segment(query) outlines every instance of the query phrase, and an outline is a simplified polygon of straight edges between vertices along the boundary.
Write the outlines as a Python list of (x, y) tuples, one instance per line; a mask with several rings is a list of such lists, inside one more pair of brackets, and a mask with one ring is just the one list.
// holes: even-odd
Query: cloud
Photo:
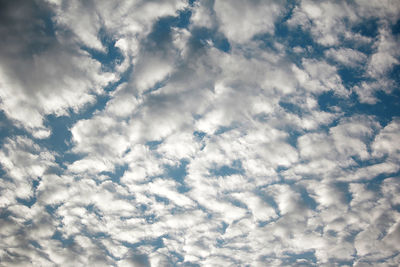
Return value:
[(382, 130), (375, 138), (375, 139), (372, 145), (373, 151), (373, 152), (376, 156), (389, 155), (394, 157), (397, 158), (399, 150), (399, 149), (396, 144), (396, 142), (393, 142), (398, 134), (397, 130), (399, 126), (399, 121), (396, 117), (393, 121), (384, 128)]
[[(381, 90), (389, 92), (395, 87), (394, 82), (385, 74), (391, 71), (394, 66), (398, 64), (398, 56), (397, 52), (394, 48), (396, 41), (392, 40), (393, 36), (388, 33), (388, 26), (396, 23), (399, 15), (395, 15), (394, 11), (398, 9), (398, 5), (391, 1), (386, 1), (385, 4), (381, 5), (374, 1), (367, 3), (364, 1), (357, 1), (353, 3), (336, 2), (334, 3), (327, 1), (318, 2), (305, 0), (300, 2), (300, 4), (294, 8), (292, 17), (286, 23), (292, 28), (299, 27), (303, 30), (310, 33), (316, 43), (328, 47), (333, 47), (324, 52), (326, 56), (347, 67), (353, 67), (359, 66), (359, 70), (367, 77), (372, 78), (372, 81), (362, 81), (352, 88), (359, 96), (360, 102), (374, 104), (377, 100), (375, 93)], [(372, 49), (376, 52), (366, 56), (362, 51), (362, 47), (369, 43), (373, 43)], [(342, 43), (345, 44), (340, 48), (334, 48)], [(348, 47), (347, 41), (354, 42)], [(360, 66), (366, 62), (366, 66)]]
[(326, 56), (347, 67), (359, 67), (365, 62), (367, 58), (366, 55), (361, 52), (349, 48), (345, 48), (337, 49), (332, 48), (324, 52)]
[(316, 42), (322, 45), (328, 46), (337, 45), (342, 34), (346, 34), (348, 29), (343, 18), (347, 19), (351, 22), (357, 19), (357, 15), (351, 5), (343, 2), (338, 2), (334, 3), (329, 1), (318, 2), (306, 0), (300, 2), (300, 5), (295, 7), (293, 16), (288, 20), (288, 24), (293, 27), (300, 26), (306, 30), (309, 30)]
[(0, 32), (3, 36), (0, 69), (0, 259), (4, 265), (143, 266), (240, 265), (263, 266), (370, 266), (399, 264), (399, 150), (398, 78), (398, 19), (397, 4), (392, 1), (298, 1), (294, 2), (260, 1), (74, 1), (48, 0), (44, 1), (1, 3)]
[(376, 131), (380, 129), (380, 125), (372, 117), (354, 117), (352, 118), (347, 118), (342, 120), (340, 124), (330, 129), (331, 134), (334, 140), (337, 151), (343, 155), (348, 156), (354, 156), (356, 155), (362, 159), (369, 159), (368, 146), (369, 142)]
[(4, 173), (2, 181), (2, 189), (4, 196), (1, 201), (4, 206), (6, 206), (16, 201), (16, 198), (27, 199), (34, 197), (34, 193), (32, 189), (33, 183), (37, 183), (40, 179), (42, 175), (52, 168), (58, 168), (55, 162), (55, 155), (46, 149), (42, 148), (31, 140), (20, 136), (15, 139), (15, 140), (8, 138), (0, 151), (0, 161)]
[(75, 43), (69, 41), (68, 34), (55, 30), (52, 22), (46, 23), (46, 19), (50, 16), (48, 8), (43, 4), (15, 2), (6, 4), (2, 9), (5, 14), (1, 29), (2, 35), (7, 37), (0, 42), (8, 49), (3, 49), (0, 55), (2, 63), (0, 69), (0, 77), (2, 86), (1, 95), (1, 106), (6, 115), (21, 124), (37, 138), (46, 138), (51, 134), (50, 130), (44, 126), (44, 116), (49, 114), (64, 115), (68, 114), (70, 110), (76, 112), (87, 104), (95, 102), (95, 94), (101, 93), (106, 85), (115, 79), (116, 75), (102, 71), (100, 63), (93, 59)]
[[(229, 40), (240, 43), (248, 41), (256, 34), (273, 33), (274, 29), (274, 22), (283, 10), (283, 7), (278, 3), (274, 1), (250, 1), (246, 2), (236, 1), (230, 2), (220, 1), (216, 0), (214, 4), (214, 8), (221, 31), (226, 35)], [(236, 19), (239, 17), (243, 18), (240, 20)]]

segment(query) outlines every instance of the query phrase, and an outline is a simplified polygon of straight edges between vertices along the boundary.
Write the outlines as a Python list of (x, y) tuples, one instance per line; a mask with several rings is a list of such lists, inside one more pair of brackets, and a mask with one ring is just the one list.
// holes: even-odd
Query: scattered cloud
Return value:
[(36, 0), (0, 2), (0, 82), (0, 265), (67, 266), (266, 266), (395, 266), (399, 264), (400, 147), (399, 78), (399, 5), (394, 1), (225, 1), (215, 0), (193, 1), (179, 0), (157, 1), (90, 1)]

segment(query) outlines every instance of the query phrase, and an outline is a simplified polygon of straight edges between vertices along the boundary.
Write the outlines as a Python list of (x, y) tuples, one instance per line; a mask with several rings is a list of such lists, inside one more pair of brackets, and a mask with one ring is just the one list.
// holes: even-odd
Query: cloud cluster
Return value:
[(38, 0), (1, 2), (0, 17), (1, 50), (0, 55), (0, 107), (4, 121), (0, 125), (12, 125), (0, 146), (0, 265), (35, 266), (393, 266), (400, 264), (400, 181), (400, 115), (398, 111), (399, 22), (400, 6), (396, 1), (207, 1), (86, 1)]

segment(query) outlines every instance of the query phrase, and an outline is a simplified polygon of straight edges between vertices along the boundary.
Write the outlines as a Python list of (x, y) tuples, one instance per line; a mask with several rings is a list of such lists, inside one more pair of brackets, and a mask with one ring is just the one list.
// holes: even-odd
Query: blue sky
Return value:
[(0, 2), (0, 211), (0, 266), (361, 266), (396, 266), (400, 264), (400, 78), (400, 4), (392, 0), (318, 1), (307, 0), (289, 1), (224, 0), (108, 1), (19, 0)]

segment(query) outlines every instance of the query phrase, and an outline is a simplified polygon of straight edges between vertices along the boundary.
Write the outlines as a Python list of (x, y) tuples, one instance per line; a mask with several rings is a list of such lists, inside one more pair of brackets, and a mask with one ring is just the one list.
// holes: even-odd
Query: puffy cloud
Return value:
[(94, 95), (103, 91), (103, 87), (115, 79), (116, 74), (104, 72), (101, 68), (101, 64), (92, 58), (76, 44), (69, 41), (69, 37), (61, 31), (55, 31), (51, 28), (52, 22), (46, 23), (46, 17), (50, 16), (49, 11), (43, 3), (27, 2), (19, 1), (3, 5), (2, 12), (4, 13), (0, 31), (7, 38), (2, 39), (2, 46), (8, 48), (1, 51), (0, 81), (2, 88), (0, 96), (2, 110), (12, 119), (16, 121), (39, 138), (47, 138), (50, 134), (50, 130), (44, 126), (44, 116), (49, 114), (64, 115), (71, 110), (76, 112), (86, 104), (95, 102)]
[(398, 64), (399, 62), (397, 58), (400, 56), (396, 48), (397, 44), (393, 37), (388, 31), (387, 29), (383, 28), (380, 32), (379, 39), (376, 45), (378, 50), (371, 56), (368, 68), (369, 73), (373, 78), (379, 77), (389, 71), (393, 66)]
[(372, 144), (373, 153), (377, 156), (389, 155), (390, 157), (394, 157), (394, 159), (398, 159), (399, 148), (396, 144), (398, 143), (394, 141), (396, 140), (399, 132), (398, 130), (400, 125), (399, 126), (399, 122), (398, 118), (396, 118), (384, 128), (380, 131), (380, 133), (376, 136), (374, 141)]
[[(228, 265), (277, 266), (340, 265), (357, 266), (398, 265), (399, 194), (399, 126), (396, 109), (395, 74), (398, 64), (396, 24), (398, 20), (397, 8), (393, 1), (348, 2), (314, 1), (279, 2), (275, 1), (77, 1), (47, 0), (28, 3), (17, 1), (3, 5), (0, 30), (3, 36), (0, 69), (0, 137), (0, 261), (7, 265), (119, 266)], [(376, 104), (388, 105), (384, 113)]]
[(330, 49), (325, 51), (325, 55), (329, 58), (331, 58), (344, 66), (349, 67), (359, 67), (366, 62), (367, 56), (363, 53), (359, 51), (352, 49), (348, 48), (344, 48), (336, 49), (332, 48)]
[(354, 21), (357, 17), (352, 6), (345, 2), (335, 2), (325, 1), (319, 2), (307, 0), (301, 1), (300, 5), (295, 7), (293, 16), (288, 20), (288, 24), (293, 27), (300, 26), (307, 30), (309, 30), (317, 42), (327, 46), (339, 44), (340, 35), (345, 34), (348, 30), (346, 26), (345, 19), (352, 21)]
[(332, 90), (336, 93), (340, 95), (344, 95), (348, 94), (342, 83), (340, 76), (338, 75), (335, 67), (330, 65), (322, 61), (304, 59), (303, 62), (304, 70), (300, 69), (295, 66), (293, 68), (300, 85), (306, 89), (316, 93)]
[(398, 59), (400, 55), (396, 48), (397, 43), (386, 25), (379, 29), (379, 37), (374, 45), (375, 51), (369, 58), (367, 66), (367, 73), (370, 78), (372, 78), (372, 81), (366, 81), (362, 82), (358, 85), (354, 86), (354, 89), (360, 97), (360, 101), (363, 102), (373, 104), (379, 100), (375, 97), (375, 93), (379, 91), (390, 92), (396, 87), (396, 83), (387, 74), (391, 72), (395, 66), (399, 64), (399, 60)]
[(340, 124), (330, 129), (331, 134), (334, 140), (337, 151), (343, 155), (348, 156), (352, 156), (356, 155), (363, 159), (367, 159), (369, 156), (368, 149), (368, 145), (373, 136), (375, 131), (381, 127), (373, 118), (369, 117), (353, 117), (351, 118), (342, 119)]
[[(386, 74), (392, 70), (395, 65), (398, 65), (398, 53), (395, 48), (396, 42), (390, 31), (390, 27), (396, 24), (399, 17), (394, 11), (398, 9), (398, 5), (392, 1), (387, 1), (383, 4), (373, 1), (357, 1), (350, 3), (345, 2), (315, 1), (305, 0), (293, 9), (293, 14), (286, 23), (293, 29), (300, 27), (305, 31), (310, 32), (314, 41), (324, 46), (337, 46), (324, 51), (325, 55), (346, 67), (359, 67), (359, 72), (365, 72), (365, 76), (372, 78), (372, 81), (363, 81), (352, 88), (359, 96), (361, 102), (373, 104), (377, 102), (375, 95), (376, 92), (381, 90), (389, 92), (395, 87), (394, 83)], [(370, 46), (371, 43), (374, 51), (371, 55), (367, 55), (362, 51), (365, 46)], [(351, 41), (355, 43), (350, 49), (346, 41)], [(345, 47), (336, 48), (343, 43)]]
[(27, 199), (34, 197), (34, 192), (32, 189), (33, 184), (37, 182), (49, 169), (56, 167), (55, 160), (55, 155), (46, 149), (42, 148), (31, 140), (25, 137), (18, 136), (15, 140), (8, 138), (4, 144), (0, 152), (0, 161), (4, 174), (1, 184), (2, 193), (1, 204), (4, 207), (15, 202), (16, 198)]
[(199, 1), (194, 3), (195, 7), (193, 9), (193, 13), (191, 17), (191, 21), (193, 26), (200, 27), (211, 28), (215, 27), (216, 22), (216, 18), (217, 17), (213, 16), (214, 11), (213, 9), (214, 5), (214, 1)]
[[(256, 34), (269, 33), (274, 33), (274, 23), (277, 18), (283, 11), (283, 7), (277, 1), (234, 1), (226, 2), (217, 0), (214, 4), (214, 8), (216, 16), (219, 21), (219, 26), (221, 30), (229, 40), (240, 43), (248, 41)], [(241, 16), (241, 20), (236, 19)]]

